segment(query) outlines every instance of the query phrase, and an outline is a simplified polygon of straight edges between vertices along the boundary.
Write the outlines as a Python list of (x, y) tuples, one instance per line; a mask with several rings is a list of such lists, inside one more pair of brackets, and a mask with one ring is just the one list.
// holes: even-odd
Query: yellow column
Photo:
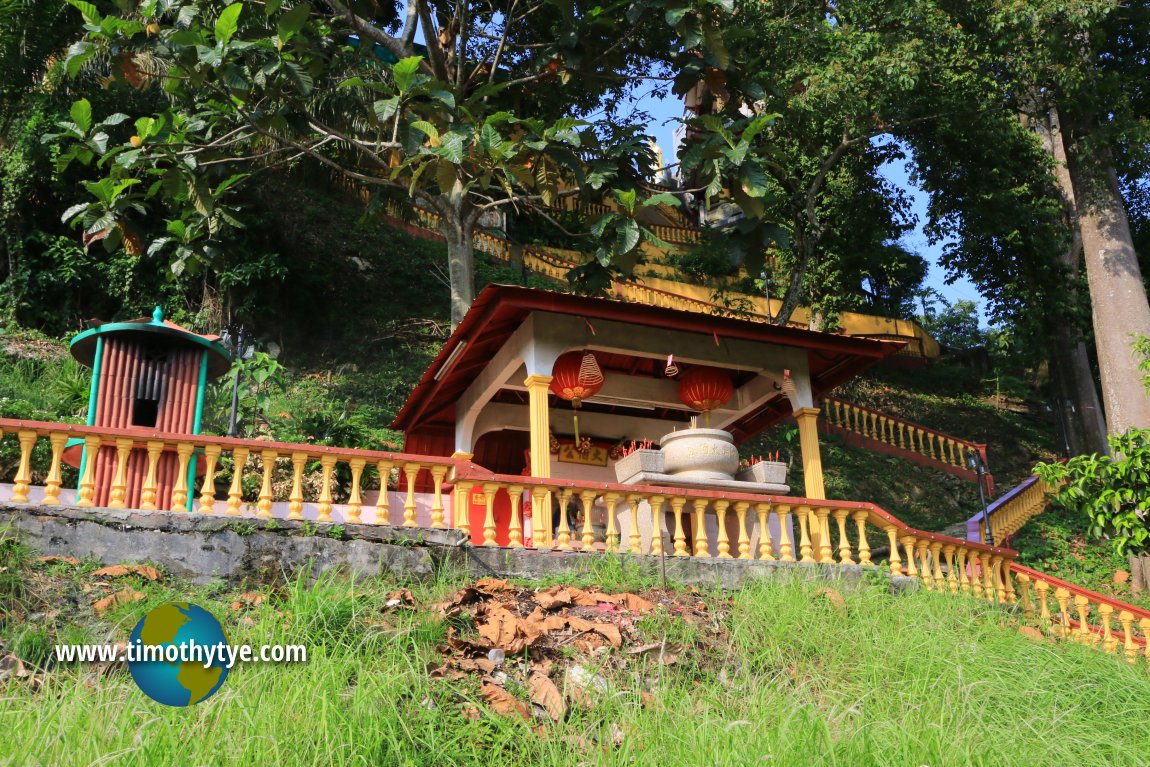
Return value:
[(826, 499), (825, 494), (820, 451), (817, 429), (817, 419), (820, 413), (819, 408), (801, 408), (794, 413), (799, 428), (800, 442), (804, 468), (805, 496), (814, 499)]
[(528, 390), (529, 402), (531, 476), (539, 478), (550, 478), (550, 450), (549, 441), (550, 435), (548, 401), (548, 390), (553, 377), (545, 375), (534, 374), (528, 376), (524, 383)]

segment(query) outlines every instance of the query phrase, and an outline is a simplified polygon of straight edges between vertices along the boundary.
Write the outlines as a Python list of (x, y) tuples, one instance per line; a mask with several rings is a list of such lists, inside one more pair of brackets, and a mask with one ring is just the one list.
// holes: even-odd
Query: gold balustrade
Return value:
[(1008, 571), (1018, 585), (1018, 600), (1027, 619), (1036, 623), (1049, 637), (1097, 647), (1107, 653), (1121, 654), (1129, 664), (1144, 662), (1150, 667), (1150, 611), (1133, 606), (1017, 564), (1012, 564)]
[[(973, 475), (967, 467), (968, 456), (974, 451), (984, 456), (984, 446), (965, 440), (907, 421), (896, 416), (851, 403), (832, 397), (826, 397), (823, 401), (824, 421), (827, 425), (925, 458), (947, 471), (964, 477)], [(989, 488), (993, 491), (993, 479), (989, 478)]]
[[(43, 476), (42, 505), (59, 505), (64, 445), (69, 438), (81, 439), (91, 457), (103, 446), (114, 448), (110, 504), (124, 504), (128, 454), (142, 450), (148, 458), (142, 477), (141, 506), (156, 507), (160, 498), (156, 467), (165, 452), (178, 456), (180, 472), (171, 491), (172, 512), (218, 515), (215, 480), (227, 458), (232, 467), (224, 514), (270, 517), (277, 492), (287, 501), (287, 518), (303, 519), (306, 474), (313, 479), (318, 464), (319, 483), (314, 502), (318, 521), (362, 522), (364, 478), (372, 472), (383, 489), (394, 485), (402, 501), (401, 518), (394, 519), (388, 492), (381, 492), (375, 508), (375, 522), (441, 528), (448, 524), (445, 500), (454, 493), (452, 510), (467, 509), (473, 488), (481, 493), (485, 508), (477, 539), (489, 547), (506, 531), (510, 547), (532, 546), (565, 550), (625, 550), (634, 554), (846, 565), (885, 566), (893, 574), (916, 578), (929, 590), (1016, 605), (1054, 635), (1124, 655), (1128, 661), (1146, 657), (1150, 613), (1018, 565), (1012, 550), (913, 529), (877, 506), (867, 503), (498, 475), (463, 459), (342, 448), (0, 419), (0, 438), (15, 438), (21, 452), (11, 491), (14, 503), (29, 503), (35, 476)], [(87, 460), (80, 479), (76, 505), (93, 506), (96, 460)], [(337, 521), (335, 477), (337, 467), (346, 466), (351, 479), (338, 493), (346, 499)], [(510, 496), (511, 521), (496, 525), (495, 499), (501, 492)], [(195, 490), (187, 481), (194, 461), (200, 468), (198, 505), (189, 503)], [(39, 440), (46, 440), (51, 451), (44, 467), (32, 459)], [(558, 499), (559, 521), (552, 538), (551, 514), (544, 510), (549, 496)], [(470, 514), (452, 513), (454, 526), (472, 536)], [(243, 482), (246, 473), (258, 480), (258, 490), (249, 497)], [(430, 495), (430, 516), (420, 518), (420, 508)], [(529, 528), (524, 522), (528, 502), (534, 511)]]
[[(1049, 496), (1057, 491), (1057, 487), (1050, 485), (1037, 476), (1033, 476), (989, 506), (988, 510), (993, 538), (997, 541), (1004, 540), (1013, 535), (1029, 520), (1045, 511), (1049, 505)], [(981, 514), (976, 518), (983, 524)]]

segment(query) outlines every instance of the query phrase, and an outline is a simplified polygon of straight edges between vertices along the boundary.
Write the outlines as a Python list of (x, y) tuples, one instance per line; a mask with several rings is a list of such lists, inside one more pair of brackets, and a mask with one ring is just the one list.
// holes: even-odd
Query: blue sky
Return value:
[[(975, 286), (963, 277), (951, 285), (945, 284), (945, 272), (937, 263), (942, 251), (942, 244), (930, 245), (922, 227), (925, 221), (928, 195), (910, 183), (906, 160), (888, 163), (884, 170), (884, 174), (888, 180), (907, 191), (912, 201), (912, 211), (917, 221), (916, 229), (903, 237), (902, 245), (926, 258), (930, 266), (926, 283), (952, 303), (961, 300), (973, 300), (982, 308), (983, 302)], [(662, 100), (647, 96), (638, 100), (634, 106), (649, 113), (653, 117), (648, 129), (663, 150), (665, 163), (673, 162), (672, 153), (673, 149), (672, 134), (682, 113), (681, 102), (673, 97)]]

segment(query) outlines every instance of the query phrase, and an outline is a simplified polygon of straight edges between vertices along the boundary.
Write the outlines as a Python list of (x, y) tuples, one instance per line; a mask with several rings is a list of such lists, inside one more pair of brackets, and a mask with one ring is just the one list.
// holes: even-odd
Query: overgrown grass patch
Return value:
[[(309, 661), (300, 665), (239, 665), (217, 695), (190, 709), (167, 708), (144, 697), (124, 670), (103, 674), (81, 667), (51, 668), (41, 689), (14, 680), (0, 691), (0, 765), (92, 764), (557, 765), (742, 765), (755, 763), (861, 765), (1143, 764), (1150, 751), (1150, 675), (1090, 648), (1035, 642), (1020, 635), (1011, 616), (974, 600), (927, 592), (896, 596), (874, 586), (844, 592), (842, 601), (820, 598), (817, 585), (791, 581), (759, 582), (731, 595), (705, 599), (729, 641), (679, 663), (660, 664), (649, 654), (625, 655), (586, 670), (605, 679), (605, 693), (571, 706), (561, 723), (495, 715), (472, 679), (430, 679), (428, 669), (439, 662), (447, 627), (434, 606), (463, 583), (453, 576), (431, 584), (411, 584), (415, 609), (384, 609), (397, 581), (383, 579), (358, 582), (331, 576), (243, 594), (219, 584), (195, 588), (174, 580), (148, 586), (147, 601), (123, 608), (94, 634), (119, 641), (150, 605), (174, 598), (196, 602), (220, 618), (234, 642), (307, 644)], [(685, 645), (708, 628), (682, 626), (674, 615), (657, 609), (636, 623), (642, 637)]]

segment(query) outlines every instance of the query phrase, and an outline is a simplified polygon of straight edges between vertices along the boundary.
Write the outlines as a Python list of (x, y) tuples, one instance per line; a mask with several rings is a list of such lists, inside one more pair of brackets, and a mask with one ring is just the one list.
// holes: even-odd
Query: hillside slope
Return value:
[[(119, 582), (140, 592), (141, 600), (95, 614), (89, 604), (104, 592), (89, 563), (19, 563), (10, 544), (5, 553), (34, 589), (15, 620), (0, 624), (0, 642), (21, 654), (31, 675), (0, 680), (6, 703), (0, 710), (0, 764), (93, 764), (110, 753), (139, 764), (216, 763), (223, 752), (241, 764), (564, 765), (629, 765), (807, 764), (963, 767), (970, 765), (1144, 764), (1150, 749), (1150, 678), (1140, 669), (1088, 648), (1022, 636), (1010, 616), (979, 601), (923, 592), (894, 596), (874, 585), (841, 591), (792, 581), (763, 582), (731, 595), (656, 589), (623, 571), (604, 570), (593, 581), (609, 592), (634, 590), (652, 606), (599, 611), (622, 634), (619, 646), (567, 637), (563, 630), (521, 657), (509, 654), (499, 667), (482, 655), (467, 659), (468, 641), (482, 646), (474, 610), (439, 610), (465, 582), (448, 574), (432, 585), (324, 579), (250, 591), (130, 577)], [(270, 666), (242, 664), (232, 670), (219, 693), (189, 709), (161, 711), (143, 696), (122, 667), (59, 666), (45, 660), (57, 635), (70, 642), (123, 641), (144, 611), (172, 600), (193, 602), (219, 618), (232, 642), (302, 644), (309, 650), (307, 663)], [(507, 584), (479, 582), (479, 600), (530, 599), (538, 584), (507, 592)], [(51, 619), (36, 615), (45, 596), (53, 598)]]

